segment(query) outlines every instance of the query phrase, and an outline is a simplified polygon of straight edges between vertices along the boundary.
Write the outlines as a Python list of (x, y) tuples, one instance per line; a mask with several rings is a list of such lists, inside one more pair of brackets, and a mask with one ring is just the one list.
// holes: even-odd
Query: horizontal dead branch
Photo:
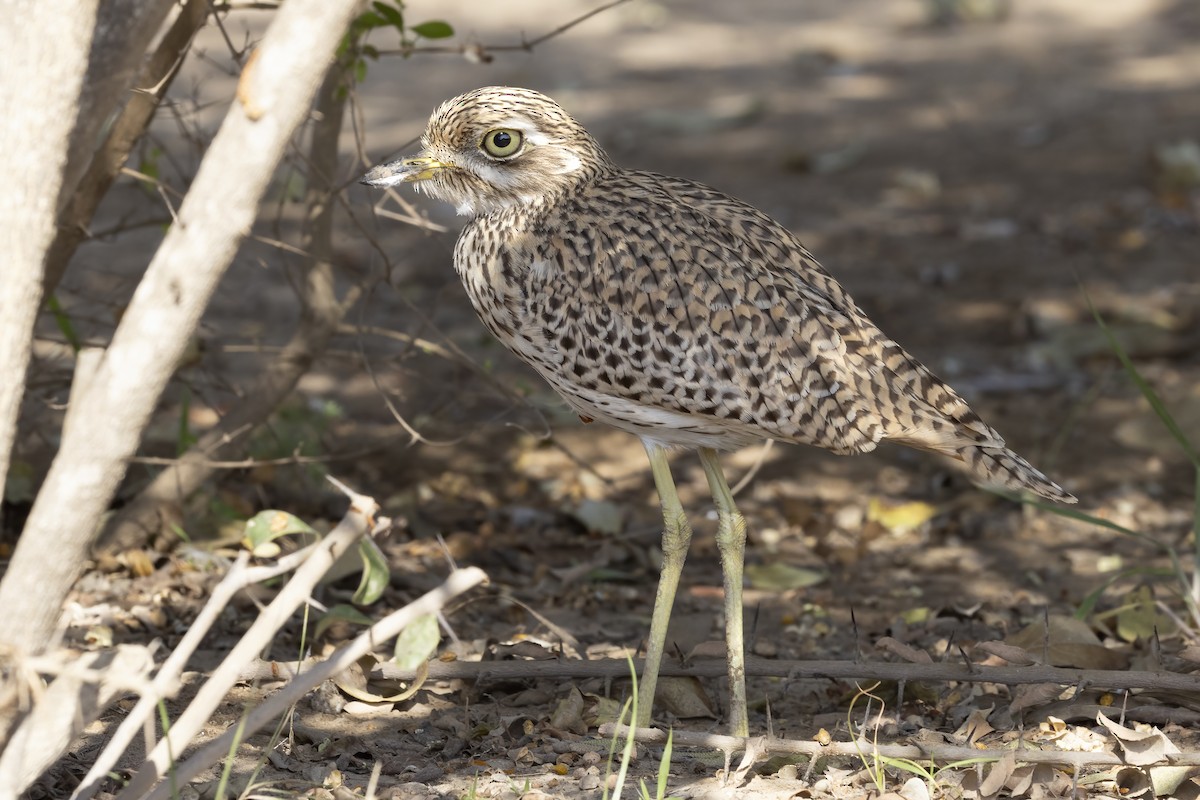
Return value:
[[(988, 682), (1010, 685), (1047, 683), (1101, 689), (1154, 689), (1174, 691), (1200, 691), (1200, 675), (1130, 670), (1091, 670), (1045, 666), (986, 666), (955, 664), (880, 663), (841, 661), (800, 661), (772, 660), (749, 657), (746, 663), (746, 675), (795, 679)], [(586, 678), (623, 678), (629, 676), (629, 663), (622, 659), (601, 659), (589, 661), (546, 660), (542, 661), (443, 662), (435, 661), (429, 664), (428, 678), (433, 680), (460, 679), (486, 681), (551, 677)], [(659, 674), (665, 676), (721, 677), (727, 673), (723, 660), (697, 661), (691, 665), (663, 664)], [(416, 672), (399, 670), (387, 663), (379, 666), (385, 679), (415, 680)], [(643, 663), (635, 659), (635, 667), (640, 671)]]
[[(703, 748), (731, 753), (745, 750), (750, 742), (762, 754), (797, 754), (815, 756), (869, 757), (874, 755), (920, 762), (948, 762), (983, 759), (998, 760), (1011, 754), (1018, 762), (1052, 764), (1072, 767), (1099, 766), (1122, 766), (1127, 763), (1114, 753), (1032, 749), (1025, 747), (994, 749), (945, 744), (881, 744), (864, 739), (853, 742), (832, 742), (823, 745), (818, 742), (773, 738), (752, 739), (675, 730), (672, 735), (673, 746)], [(668, 732), (654, 728), (634, 728), (633, 732), (638, 743), (645, 744), (666, 744)], [(1181, 752), (1167, 755), (1161, 766), (1185, 766), (1200, 765), (1200, 752)], [(600, 726), (600, 737), (625, 736), (631, 729), (626, 726), (609, 723)]]

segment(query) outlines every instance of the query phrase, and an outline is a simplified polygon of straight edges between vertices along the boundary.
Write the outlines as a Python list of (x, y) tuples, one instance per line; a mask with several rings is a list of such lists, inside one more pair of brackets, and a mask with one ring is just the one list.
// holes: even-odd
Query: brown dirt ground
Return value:
[[(490, 66), (437, 55), (374, 63), (360, 92), (365, 140), (373, 159), (404, 150), (436, 102), (479, 84), (509, 83), (547, 91), (575, 113), (623, 164), (696, 178), (756, 204), (796, 231), (882, 327), (956, 387), (1012, 444), (1081, 497), (1081, 508), (1178, 546), (1190, 531), (1192, 474), (1178, 447), (1168, 444), (1089, 319), (1080, 281), (1121, 334), (1141, 370), (1199, 435), (1200, 194), (1170, 190), (1151, 156), (1161, 146), (1200, 137), (1200, 7), (1186, 0), (1018, 0), (1007, 22), (927, 26), (916, 0), (750, 0), (740, 3), (665, 1), (624, 5), (526, 53), (500, 53)], [(640, 446), (631, 437), (574, 420), (530, 372), (486, 337), (448, 267), (454, 232), (435, 235), (380, 218), (370, 226), (390, 257), (388, 283), (374, 292), (354, 321), (457, 344), (482, 366), (476, 371), (378, 336), (344, 336), (304, 381), (294, 410), (271, 429), (282, 452), (317, 436), (321, 453), (369, 453), (331, 462), (330, 472), (378, 500), (401, 524), (385, 545), (396, 573), (376, 615), (436, 585), (447, 570), (439, 533), (459, 563), (482, 566), (493, 584), (447, 614), (463, 656), (552, 653), (560, 641), (513, 597), (571, 633), (592, 657), (636, 646), (647, 628), (656, 573), (657, 505)], [(887, 659), (873, 644), (887, 634), (941, 658), (1074, 608), (1119, 571), (1157, 561), (1149, 546), (1095, 527), (1020, 508), (976, 491), (944, 463), (897, 447), (850, 460), (799, 447), (777, 446), (739, 500), (751, 526), (747, 563), (818, 568), (828, 577), (812, 588), (747, 588), (755, 652), (776, 658)], [(434, 684), (389, 711), (359, 717), (306, 702), (295, 710), (293, 740), (275, 747), (264, 778), (299, 794), (338, 768), (350, 786), (362, 786), (375, 760), (384, 763), (384, 797), (403, 797), (598, 796), (604, 758), (554, 750), (581, 738), (548, 722), (573, 682), (545, 679), (483, 685)], [(201, 363), (187, 374), (197, 429), (229, 399), (226, 383), (254, 373), (289, 332), (295, 314), (276, 251), (248, 245), (205, 322)], [(674, 469), (697, 528), (671, 635), (682, 651), (721, 637), (719, 576), (702, 470), (691, 455), (678, 456)], [(243, 515), (269, 505), (317, 522), (340, 517), (341, 502), (302, 468), (232, 474), (205, 497), (187, 524), (210, 528), (218, 506)], [(118, 307), (159, 233), (152, 228), (85, 247), (62, 295), (89, 335), (103, 336), (112, 324), (93, 303)], [(828, 681), (753, 680), (752, 730), (778, 734), (807, 740), (822, 726), (843, 739), (853, 687)], [(79, 586), (76, 602), (159, 609), (148, 631), (172, 643), (202, 597), (180, 580), (179, 553), (146, 578), (98, 567)], [(532, 0), (517, 4), (410, 1), (408, 19), (443, 18), (484, 43), (515, 42), (588, 10), (582, 0)], [(721, 786), (712, 763), (677, 754), (669, 787), (677, 797), (845, 797), (869, 792), (861, 777), (763, 769), (743, 787)], [(974, 709), (1009, 703), (1006, 687), (910, 689), (885, 733), (900, 740), (923, 730), (952, 733)], [(221, 41), (208, 30), (176, 93), (202, 101), (225, 93)], [(348, 280), (382, 264), (364, 236), (343, 217), (338, 244)], [(937, 514), (907, 531), (868, 518), (871, 502), (933, 504)], [(156, 130), (169, 172), (193, 168), (198, 154), (166, 120)], [(1144, 638), (1123, 642), (1111, 618), (1091, 618), (1107, 644), (1136, 664), (1151, 648)], [(126, 185), (102, 212), (110, 224), (157, 201)], [(248, 602), (230, 616), (205, 658), (213, 664), (255, 611)], [(433, 443), (411, 445), (383, 404), (381, 389)], [(1115, 580), (1098, 602), (1101, 612), (1120, 606), (1146, 576)], [(147, 451), (172, 450), (178, 404), (166, 409)], [(245, 687), (213, 725), (219, 732), (269, 687)], [(244, 776), (269, 744), (258, 736), (244, 747), (235, 772)], [(584, 696), (621, 696), (627, 685), (576, 682)], [(732, 480), (740, 478), (758, 457), (754, 449), (727, 458)], [(615, 517), (616, 536), (588, 529), (589, 511)], [(280, 637), (274, 658), (294, 656), (299, 621)], [(117, 641), (145, 640), (145, 625), (116, 626)], [(432, 219), (455, 228), (450, 211), (416, 199)], [(360, 216), (377, 197), (355, 187), (348, 195)], [(103, 737), (98, 726), (75, 754), (84, 763)], [(649, 750), (634, 765), (638, 775), (653, 775), (658, 757)], [(687, 730), (721, 730), (714, 718), (675, 722)], [(329, 586), (323, 603), (345, 601), (350, 588)], [(714, 681), (702, 689), (719, 707), (724, 688)], [(1003, 733), (1017, 724), (1002, 713), (991, 721)], [(210, 131), (217, 110), (191, 118)], [(1160, 647), (1173, 652), (1185, 639), (1175, 632)], [(331, 401), (341, 410), (331, 418), (313, 410)], [(1184, 750), (1190, 734), (1167, 725)]]

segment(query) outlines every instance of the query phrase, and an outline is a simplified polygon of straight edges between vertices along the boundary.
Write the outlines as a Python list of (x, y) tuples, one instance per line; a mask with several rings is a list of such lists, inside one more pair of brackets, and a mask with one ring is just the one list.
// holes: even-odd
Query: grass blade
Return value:
[(666, 796), (666, 788), (669, 775), (673, 745), (673, 728), (668, 731), (668, 738), (662, 756), (658, 771), (656, 800), (663, 800)]
[(82, 342), (75, 330), (72, 322), (55, 295), (51, 294), (46, 300), (46, 306), (54, 318), (56, 324), (71, 348), (77, 354), (82, 348)]
[(1103, 318), (1093, 304), (1090, 297), (1085, 293), (1085, 298), (1095, 319), (1105, 336), (1111, 348), (1134, 383), (1150, 405), (1157, 417), (1176, 440), (1193, 465), (1200, 471), (1200, 456), (1156, 392), (1142, 376)]
[(1174, 553), (1169, 546), (1144, 533), (1130, 529), (1112, 521), (1083, 512), (1071, 507), (1064, 506), (1002, 492), (995, 493), (1015, 502), (1031, 506), (1064, 517), (1087, 523), (1114, 531), (1143, 541), (1153, 545), (1166, 553)]

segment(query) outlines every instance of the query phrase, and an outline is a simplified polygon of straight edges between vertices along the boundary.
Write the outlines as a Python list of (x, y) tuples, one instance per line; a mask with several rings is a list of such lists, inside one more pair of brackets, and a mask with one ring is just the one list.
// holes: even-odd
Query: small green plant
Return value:
[(668, 737), (659, 765), (655, 793), (651, 794), (643, 778), (640, 782), (639, 789), (641, 800), (678, 800), (674, 797), (668, 798), (666, 794), (666, 785), (669, 774), (673, 745), (673, 729), (668, 732)]
[[(278, 510), (264, 510), (246, 522), (242, 544), (254, 556), (260, 558), (274, 558), (282, 552), (277, 540), (286, 536), (299, 535), (307, 543), (316, 542), (320, 537), (318, 532), (297, 516)], [(359, 585), (351, 600), (358, 605), (369, 605), (377, 601), (387, 587), (390, 577), (390, 571), (386, 557), (372, 538), (364, 538), (359, 541), (358, 549), (363, 568)]]
[(197, 443), (198, 439), (190, 428), (190, 414), (192, 397), (190, 389), (185, 386), (183, 392), (180, 406), (179, 419), (176, 441), (176, 453), (181, 456), (193, 445)]
[(51, 313), (59, 330), (75, 353), (79, 352), (82, 348), (82, 343), (69, 316), (62, 307), (56, 296), (52, 294), (46, 300), (46, 307)]
[(444, 39), (454, 36), (454, 28), (443, 20), (432, 20), (408, 26), (404, 18), (404, 3), (399, 0), (389, 2), (377, 0), (371, 4), (372, 8), (357, 16), (338, 49), (338, 57), (349, 66), (356, 82), (361, 83), (365, 79), (367, 71), (367, 59), (376, 60), (381, 56), (379, 49), (365, 41), (371, 31), (378, 29), (390, 29), (398, 33), (400, 53), (406, 58), (413, 53), (419, 41)]
[(928, 765), (904, 758), (898, 758), (882, 755), (878, 749), (877, 732), (873, 734), (871, 752), (865, 753), (860, 746), (861, 737), (855, 733), (853, 721), (855, 704), (864, 696), (868, 701), (867, 713), (870, 714), (870, 702), (877, 702), (879, 706), (878, 716), (882, 716), (885, 704), (882, 698), (872, 692), (881, 684), (877, 682), (868, 689), (859, 688), (853, 699), (847, 712), (847, 726), (856, 750), (865, 770), (870, 776), (879, 793), (885, 793), (887, 780), (886, 769), (888, 767), (910, 773), (925, 781), (931, 794), (935, 793), (939, 786), (938, 776), (944, 771), (997, 761), (995, 757), (982, 757), (955, 761), (939, 766), (931, 760)]
[[(632, 681), (631, 698), (626, 701), (617, 720), (617, 727), (625, 726), (629, 720), (619, 766), (611, 800), (620, 800), (635, 747), (635, 736), (632, 726), (632, 721), (637, 719), (638, 711), (638, 688), (636, 671), (631, 657), (626, 655)], [(655, 789), (653, 795), (643, 778), (639, 783), (638, 792), (639, 800), (679, 800), (666, 794), (666, 788), (669, 775), (673, 745), (673, 730), (670, 730), (659, 765)], [(602, 794), (603, 800), (609, 800), (609, 781), (612, 771), (612, 765), (618, 739), (618, 733), (614, 731), (613, 737), (610, 743), (604, 785)]]

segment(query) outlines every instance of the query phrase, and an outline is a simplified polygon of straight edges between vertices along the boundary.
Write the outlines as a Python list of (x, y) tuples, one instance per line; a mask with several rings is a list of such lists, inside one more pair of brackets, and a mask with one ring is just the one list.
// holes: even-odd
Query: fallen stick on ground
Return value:
[[(723, 735), (673, 730), (672, 747), (695, 747), (731, 753), (743, 751), (752, 740), (760, 754), (798, 754), (814, 756), (839, 756), (856, 757), (876, 755), (891, 758), (912, 760), (921, 763), (930, 761), (949, 762), (979, 759), (998, 759), (1011, 754), (1018, 762), (1052, 764), (1072, 767), (1095, 766), (1122, 766), (1128, 763), (1115, 753), (1032, 749), (1025, 747), (988, 749), (962, 745), (936, 744), (879, 744), (866, 739), (847, 742), (832, 742), (823, 745), (817, 742), (763, 737), (740, 738)], [(655, 728), (636, 728), (608, 723), (599, 727), (599, 737), (624, 736), (632, 732), (638, 744), (666, 744), (668, 732)], [(1163, 766), (1200, 765), (1200, 752), (1181, 752), (1166, 755)]]
[[(1048, 683), (1099, 689), (1153, 689), (1200, 692), (1200, 675), (1159, 671), (1117, 670), (1093, 670), (1036, 665), (1022, 666), (986, 666), (951, 663), (930, 664), (840, 661), (774, 660), (749, 657), (746, 662), (746, 676), (801, 679), (989, 682), (1010, 685)], [(600, 659), (588, 661), (547, 659), (518, 661), (448, 662), (437, 661), (429, 663), (428, 678), (432, 680), (461, 679), (486, 681), (520, 678), (569, 677), (628, 678), (629, 662), (623, 659)], [(660, 674), (665, 676), (722, 677), (727, 669), (722, 660), (703, 660), (684, 666), (677, 663), (663, 663)], [(412, 681), (416, 672), (401, 670), (390, 664), (381, 664), (378, 669), (383, 678)], [(635, 659), (634, 666), (640, 671), (643, 662)]]
[[(247, 715), (243, 724), (232, 728), (203, 746), (186, 760), (174, 766), (174, 782), (163, 781), (145, 797), (149, 800), (164, 800), (171, 796), (172, 784), (182, 786), (227, 755), (239, 737), (246, 737), (273, 721), (320, 684), (349, 667), (384, 641), (394, 638), (406, 627), (419, 617), (439, 611), (454, 597), (486, 581), (486, 574), (478, 568), (471, 567), (454, 571), (442, 585), (376, 623), (353, 640), (307, 672), (301, 674), (263, 702)], [(118, 800), (128, 800), (143, 797), (141, 791), (127, 794), (128, 790), (118, 796)]]
[(335, 528), (310, 550), (308, 558), (298, 567), (292, 577), (260, 615), (199, 690), (193, 700), (149, 754), (146, 761), (119, 796), (121, 800), (140, 798), (166, 774), (174, 759), (200, 731), (237, 681), (244, 666), (255, 659), (299, 606), (307, 602), (314, 588), (336, 561), (362, 537), (375, 529), (378, 504), (372, 499), (339, 487), (351, 497), (351, 508)]

